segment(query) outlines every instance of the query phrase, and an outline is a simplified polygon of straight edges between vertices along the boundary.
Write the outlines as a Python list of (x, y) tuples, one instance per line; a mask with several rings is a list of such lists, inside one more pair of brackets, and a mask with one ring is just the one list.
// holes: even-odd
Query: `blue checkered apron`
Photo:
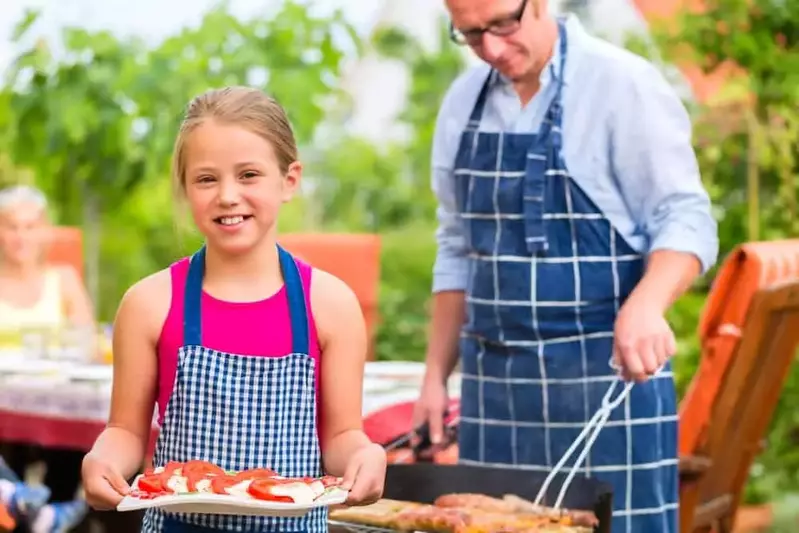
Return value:
[[(314, 363), (309, 354), (309, 331), (305, 298), (299, 271), (291, 255), (279, 247), (280, 263), (288, 298), (293, 340), (292, 353), (283, 357), (252, 357), (220, 352), (202, 346), (200, 306), (204, 273), (205, 247), (192, 256), (185, 292), (184, 345), (180, 349), (174, 388), (166, 409), (153, 460), (154, 466), (163, 466), (169, 461), (206, 460), (228, 470), (238, 471), (258, 467), (270, 468), (287, 477), (321, 476), (321, 453), (318, 439)], [(142, 531), (149, 533), (202, 533), (214, 531), (259, 532), (327, 532), (327, 511), (321, 507), (303, 517), (289, 518), (167, 513), (159, 510), (147, 510)], [(268, 335), (266, 325), (242, 324), (242, 327), (260, 327)]]
[[(645, 262), (569, 175), (561, 154), (562, 75), (558, 77), (556, 94), (538, 134), (497, 133), (478, 131), (492, 77), (492, 72), (483, 86), (461, 140), (455, 164), (456, 195), (469, 246), (470, 276), (466, 294), (467, 318), (461, 336), (462, 397), (459, 448), (462, 463), (522, 468), (546, 472), (559, 460), (598, 408), (615, 375), (611, 365), (614, 321), (620, 306), (642, 277)], [(670, 366), (657, 377), (633, 388), (627, 400), (613, 412), (580, 472), (609, 482), (614, 490), (613, 533), (676, 532), (678, 499), (676, 395)], [(560, 73), (565, 73), (567, 31), (560, 23)]]

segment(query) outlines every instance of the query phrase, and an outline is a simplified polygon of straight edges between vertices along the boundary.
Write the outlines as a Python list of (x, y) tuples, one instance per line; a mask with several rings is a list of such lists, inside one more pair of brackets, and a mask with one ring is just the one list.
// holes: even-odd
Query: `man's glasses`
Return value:
[(511, 14), (504, 18), (496, 20), (487, 26), (482, 28), (474, 28), (462, 30), (456, 28), (450, 23), (450, 39), (457, 44), (462, 45), (468, 44), (473, 45), (479, 44), (482, 40), (483, 34), (486, 32), (496, 36), (507, 36), (517, 32), (521, 25), (521, 20), (529, 0), (522, 0), (520, 6)]

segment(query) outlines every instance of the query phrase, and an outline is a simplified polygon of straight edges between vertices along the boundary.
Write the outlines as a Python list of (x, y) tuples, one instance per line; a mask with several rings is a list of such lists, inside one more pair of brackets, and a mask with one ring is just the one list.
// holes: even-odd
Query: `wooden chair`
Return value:
[(730, 533), (752, 462), (759, 452), (799, 342), (799, 239), (745, 244), (736, 249), (725, 261), (716, 279), (698, 328), (703, 347), (700, 365), (680, 406), (680, 532), (685, 533), (711, 532)]
[(52, 228), (52, 232), (50, 244), (47, 255), (47, 262), (53, 264), (68, 265), (75, 269), (80, 278), (83, 279), (84, 271), (83, 248), (83, 239), (82, 232), (79, 228), (73, 227), (56, 226)]
[(378, 322), (378, 294), (379, 290), (381, 242), (379, 235), (369, 234), (311, 234), (285, 234), (278, 238), (280, 244), (293, 254), (315, 267), (334, 275), (346, 283), (354, 292), (357, 297), (364, 315), (370, 342), (369, 359), (374, 359), (374, 347), (373, 342)]

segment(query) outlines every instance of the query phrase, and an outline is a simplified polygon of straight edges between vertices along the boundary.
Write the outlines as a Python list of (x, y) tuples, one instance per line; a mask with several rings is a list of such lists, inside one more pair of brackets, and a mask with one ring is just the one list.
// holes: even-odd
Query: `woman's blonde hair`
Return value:
[(48, 202), (46, 197), (42, 191), (35, 187), (28, 185), (14, 185), (0, 190), (0, 212), (4, 212), (8, 209), (21, 205), (26, 205), (31, 206), (40, 211), (43, 215), (47, 215)]
[(175, 143), (172, 164), (173, 185), (178, 198), (185, 196), (185, 161), (186, 143), (191, 132), (208, 119), (222, 123), (240, 125), (270, 143), (273, 148), (280, 171), (285, 174), (291, 164), (297, 160), (297, 146), (292, 128), (284, 110), (274, 99), (257, 89), (237, 86), (210, 90), (196, 97), (189, 103)]
[[(50, 224), (48, 209), (48, 201), (46, 195), (39, 189), (30, 185), (14, 185), (0, 189), (0, 215), (4, 215), (9, 210), (21, 206), (31, 207), (37, 211), (42, 222), (46, 225)], [(46, 246), (43, 246), (38, 259), (39, 263), (43, 263), (46, 258)], [(2, 250), (0, 250), (0, 262), (5, 259)]]

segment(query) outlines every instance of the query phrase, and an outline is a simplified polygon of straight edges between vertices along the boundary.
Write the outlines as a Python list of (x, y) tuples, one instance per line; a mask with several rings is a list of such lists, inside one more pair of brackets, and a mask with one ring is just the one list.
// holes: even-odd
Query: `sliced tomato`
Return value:
[(225, 474), (225, 475), (216, 476), (211, 479), (211, 489), (213, 493), (218, 494), (222, 494), (227, 495), (228, 493), (226, 489), (238, 483), (237, 478), (236, 480), (235, 476)]
[(157, 493), (172, 492), (167, 485), (166, 480), (160, 474), (143, 475), (138, 481), (137, 486), (140, 491), (153, 494)]
[(257, 468), (253, 469), (245, 470), (234, 475), (238, 482), (249, 480), (262, 479), (269, 479), (274, 478), (278, 474), (274, 471), (269, 469), (263, 468)]
[(198, 492), (197, 484), (201, 481), (212, 478), (217, 476), (209, 476), (192, 472), (190, 472), (185, 476), (186, 478), (187, 487), (190, 492)]
[(163, 467), (163, 471), (158, 474), (155, 473), (155, 468), (149, 468), (145, 469), (144, 475), (148, 476), (150, 475), (160, 475), (169, 478), (174, 473), (179, 470), (183, 467), (183, 463), (178, 462), (170, 461)]
[(294, 501), (291, 497), (273, 494), (271, 489), (276, 485), (287, 483), (293, 483), (297, 481), (293, 480), (282, 480), (258, 478), (259, 479), (254, 479), (248, 488), (248, 493), (255, 498), (261, 500), (283, 502), (293, 503)]
[(195, 475), (203, 476), (218, 475), (224, 475), (226, 472), (220, 467), (210, 462), (198, 460), (193, 460), (184, 464), (183, 467), (182, 472), (184, 476)]
[(170, 494), (164, 491), (158, 492), (147, 492), (137, 489), (133, 489), (135, 490), (131, 490), (129, 494), (131, 497), (143, 500), (154, 499), (161, 496)]
[(320, 482), (326, 488), (338, 486), (343, 482), (343, 478), (338, 478), (333, 476), (326, 475), (318, 478), (314, 477), (308, 477), (296, 478), (295, 481), (303, 482), (309, 484), (316, 482)]
[(340, 485), (344, 479), (333, 476), (326, 475), (318, 479), (320, 480), (325, 488), (336, 487)]
[(184, 464), (182, 470), (182, 475), (186, 477), (187, 481), (187, 488), (192, 492), (197, 492), (197, 483), (203, 480), (209, 480), (221, 475), (225, 475), (225, 471), (216, 465), (206, 461), (193, 460)]

